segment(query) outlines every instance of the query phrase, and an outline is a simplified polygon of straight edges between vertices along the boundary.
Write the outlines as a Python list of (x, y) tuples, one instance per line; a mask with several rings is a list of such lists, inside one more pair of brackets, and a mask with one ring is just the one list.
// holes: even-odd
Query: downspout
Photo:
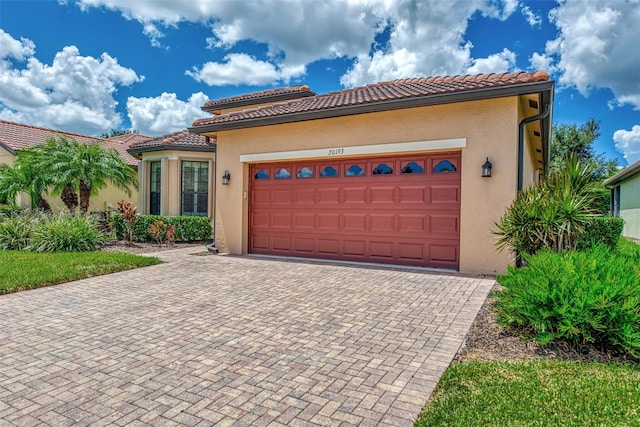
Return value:
[[(216, 149), (214, 153), (214, 159), (213, 186), (214, 190), (213, 205), (213, 244), (205, 244), (208, 251), (214, 253), (218, 253), (218, 250), (216, 246), (216, 211), (217, 189), (217, 165), (218, 167), (217, 158), (217, 143), (216, 145)], [(210, 145), (210, 137), (205, 135), (205, 142)]]
[[(518, 151), (517, 175), (517, 191), (518, 193), (523, 189), (524, 173), (524, 132), (525, 126), (529, 123), (546, 118), (550, 112), (550, 104), (546, 103), (543, 112), (533, 116), (524, 119), (520, 121), (519, 126)], [(522, 258), (519, 252), (516, 255), (516, 267), (522, 267)], [(543, 159), (546, 159), (545, 144), (542, 144), (543, 152)], [(546, 164), (545, 169), (546, 171)]]
[[(546, 118), (550, 113), (550, 104), (545, 104), (543, 112), (538, 114), (534, 116), (528, 117), (522, 120), (519, 124), (518, 154), (518, 164), (517, 191), (519, 192), (523, 189), (524, 171), (524, 129), (527, 124), (532, 122)], [(547, 153), (543, 152), (543, 159), (547, 160), (546, 159)], [(545, 145), (543, 143), (543, 150), (545, 149)], [(546, 171), (546, 164), (545, 169)]]

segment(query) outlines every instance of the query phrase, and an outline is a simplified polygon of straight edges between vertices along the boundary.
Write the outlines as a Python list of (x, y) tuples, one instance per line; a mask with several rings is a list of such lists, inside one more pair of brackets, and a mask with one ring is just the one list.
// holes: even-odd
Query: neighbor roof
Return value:
[(150, 139), (150, 137), (137, 134), (122, 135), (117, 137), (106, 139), (69, 132), (23, 124), (4, 120), (0, 120), (0, 145), (12, 154), (19, 150), (43, 144), (51, 137), (62, 136), (75, 139), (76, 141), (84, 143), (90, 143), (98, 141), (102, 142), (107, 147), (116, 149), (124, 161), (131, 166), (137, 166), (139, 161), (129, 154), (126, 150), (132, 140)]
[(614, 186), (628, 179), (633, 177), (638, 174), (640, 174), (640, 160), (639, 160), (611, 177), (605, 180), (604, 183), (605, 186), (610, 187)]
[(273, 89), (214, 100), (207, 101), (202, 108), (203, 111), (214, 112), (227, 108), (233, 108), (258, 104), (272, 102), (278, 102), (317, 95), (306, 85), (299, 85)]
[(189, 151), (215, 151), (215, 138), (208, 139), (207, 137), (192, 133), (185, 129), (184, 130), (141, 141), (135, 142), (129, 147), (128, 152), (132, 154), (136, 154), (144, 152), (166, 150)]
[[(529, 72), (412, 78), (379, 83), (321, 95), (310, 96), (295, 100), (234, 112), (197, 120), (189, 130), (201, 133), (315, 119), (420, 106), (517, 95), (553, 89), (553, 82), (549, 82), (549, 75), (543, 71)], [(255, 94), (249, 94), (244, 97), (250, 97)]]

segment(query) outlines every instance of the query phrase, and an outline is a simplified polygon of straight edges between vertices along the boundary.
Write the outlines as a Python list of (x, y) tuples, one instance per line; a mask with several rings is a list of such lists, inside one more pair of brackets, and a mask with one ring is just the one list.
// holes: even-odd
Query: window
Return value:
[(345, 175), (349, 177), (356, 176), (362, 176), (365, 174), (364, 169), (360, 166), (356, 164), (355, 164), (351, 166), (345, 171)]
[(447, 160), (443, 160), (434, 166), (433, 171), (435, 173), (451, 172), (455, 172), (456, 168), (454, 164)]
[(160, 215), (161, 186), (161, 161), (150, 162), (150, 186), (149, 213), (153, 215)]
[(385, 163), (382, 163), (378, 165), (372, 170), (372, 174), (377, 175), (381, 175), (392, 174), (394, 170)]
[(260, 169), (255, 175), (255, 179), (259, 180), (264, 179), (269, 179), (269, 173), (263, 169)]
[(182, 215), (199, 216), (208, 216), (208, 183), (209, 177), (208, 162), (184, 161), (182, 164)]
[(297, 176), (299, 178), (312, 178), (314, 175), (312, 170), (308, 167), (303, 167), (298, 171)]
[(321, 177), (334, 177), (338, 176), (338, 171), (332, 166), (325, 166), (327, 167), (323, 168), (320, 174)]
[(417, 163), (417, 162), (412, 161), (407, 164), (402, 168), (401, 173), (404, 174), (419, 174), (424, 173), (424, 169), (422, 165)]
[(281, 168), (275, 175), (275, 179), (287, 179), (291, 177), (291, 173), (285, 168)]

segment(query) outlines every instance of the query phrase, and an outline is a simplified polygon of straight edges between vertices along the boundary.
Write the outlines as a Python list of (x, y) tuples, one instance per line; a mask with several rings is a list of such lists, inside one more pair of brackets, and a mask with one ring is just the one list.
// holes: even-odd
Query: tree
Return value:
[(105, 138), (105, 139), (123, 135), (132, 134), (137, 134), (140, 132), (139, 131), (135, 129), (131, 130), (127, 129), (115, 129), (113, 128), (109, 131), (101, 134), (99, 138)]
[(98, 141), (90, 143), (81, 143), (75, 140), (61, 136), (57, 139), (49, 138), (45, 144), (34, 148), (38, 153), (37, 169), (51, 177), (52, 192), (63, 196), (63, 201), (70, 207), (64, 195), (66, 195), (69, 201), (73, 201), (71, 194), (72, 190), (79, 194), (79, 200), (80, 212), (84, 214), (88, 211), (91, 195), (97, 194), (98, 190), (104, 188), (110, 183), (123, 190), (130, 195), (130, 186), (137, 187), (137, 179), (135, 170), (123, 161), (115, 149), (105, 147)]
[(565, 162), (573, 155), (580, 161), (594, 161), (596, 168), (593, 179), (596, 181), (601, 181), (611, 176), (617, 172), (617, 159), (607, 159), (605, 155), (595, 153), (593, 146), (594, 141), (601, 136), (600, 129), (600, 122), (590, 117), (584, 124), (578, 126), (575, 124), (564, 124), (554, 125), (552, 131), (550, 172), (558, 172), (565, 166)]
[(4, 164), (0, 166), (0, 198), (6, 200), (10, 205), (15, 205), (17, 195), (22, 192), (27, 193), (30, 197), (32, 209), (41, 209), (47, 211), (52, 210), (44, 197), (50, 184), (50, 180), (48, 175), (40, 173), (36, 166), (37, 160), (34, 153), (29, 149), (17, 152), (14, 164), (11, 166)]

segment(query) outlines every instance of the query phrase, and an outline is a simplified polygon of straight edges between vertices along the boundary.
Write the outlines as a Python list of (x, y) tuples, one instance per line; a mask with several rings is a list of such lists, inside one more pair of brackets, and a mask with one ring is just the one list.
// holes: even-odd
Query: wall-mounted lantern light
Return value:
[(482, 166), (482, 177), (491, 177), (492, 175), (492, 164), (487, 157), (486, 161), (485, 162)]
[(229, 185), (230, 180), (231, 176), (228, 170), (227, 169), (222, 177), (222, 184), (225, 185)]

